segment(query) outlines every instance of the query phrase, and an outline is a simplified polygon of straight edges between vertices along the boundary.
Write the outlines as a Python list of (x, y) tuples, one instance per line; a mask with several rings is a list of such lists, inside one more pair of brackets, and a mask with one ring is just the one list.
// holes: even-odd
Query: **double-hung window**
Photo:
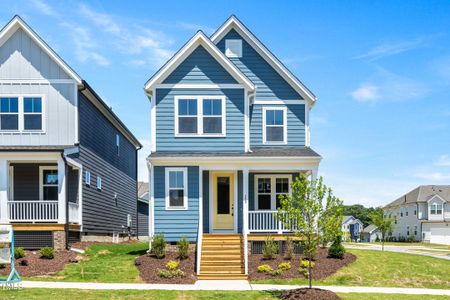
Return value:
[(257, 175), (255, 178), (256, 187), (255, 185), (256, 204), (255, 206), (257, 210), (275, 210), (281, 206), (280, 196), (290, 194), (291, 175)]
[(188, 208), (187, 183), (187, 168), (166, 168), (165, 175), (166, 202), (166, 210), (185, 210)]
[(432, 203), (430, 207), (430, 214), (435, 215), (442, 215), (442, 213), (443, 205), (439, 203)]
[(43, 97), (39, 96), (19, 96), (1, 97), (0, 95), (0, 131), (17, 131), (21, 132), (36, 131), (44, 131), (43, 103)]
[(287, 107), (263, 107), (263, 144), (287, 144)]
[(177, 96), (175, 99), (175, 136), (225, 136), (225, 97), (221, 96)]
[(19, 130), (19, 97), (0, 97), (0, 130), (5, 131), (15, 131)]
[(40, 167), (40, 200), (54, 200), (52, 201), (58, 200), (58, 174), (57, 167), (52, 167)]

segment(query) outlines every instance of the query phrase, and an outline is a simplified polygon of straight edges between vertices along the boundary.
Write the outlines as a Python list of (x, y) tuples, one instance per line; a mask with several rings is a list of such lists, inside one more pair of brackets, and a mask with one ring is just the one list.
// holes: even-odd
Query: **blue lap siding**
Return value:
[[(244, 151), (244, 98), (245, 94), (244, 89), (213, 89), (209, 90), (201, 89), (156, 89), (156, 131), (157, 129), (156, 144), (157, 150), (162, 152), (175, 151), (197, 151), (234, 152)], [(194, 95), (198, 96), (205, 95), (213, 95), (226, 96), (226, 137), (175, 137), (175, 117), (174, 106), (175, 96), (187, 96)]]
[(197, 238), (199, 219), (199, 168), (195, 166), (188, 167), (188, 210), (166, 210), (165, 205), (165, 171), (166, 167), (160, 166), (154, 166), (154, 214), (155, 234), (163, 234), (165, 238), (168, 242), (176, 242), (183, 236), (187, 237), (190, 241), (194, 242)]

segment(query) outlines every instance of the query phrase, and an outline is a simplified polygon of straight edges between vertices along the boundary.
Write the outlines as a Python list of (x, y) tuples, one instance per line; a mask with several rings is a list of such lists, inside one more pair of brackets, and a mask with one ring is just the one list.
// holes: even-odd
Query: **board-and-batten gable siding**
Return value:
[[(21, 84), (0, 84), (0, 94), (15, 95), (24, 95), (28, 94), (37, 95), (43, 95), (44, 99), (45, 133), (0, 133), (0, 145), (70, 145), (76, 142), (75, 130), (76, 120), (75, 114), (76, 110), (76, 101), (75, 97), (76, 83), (62, 83), (54, 84), (42, 83), (38, 84), (34, 83), (26, 83), (22, 82)], [(69, 79), (68, 75), (45, 53), (33, 42), (23, 30), (19, 29), (0, 47), (0, 80), (36, 80)]]
[(138, 221), (137, 219), (138, 225), (138, 236), (148, 236), (149, 234), (149, 208), (148, 204), (141, 201), (138, 201)]
[(161, 166), (154, 166), (154, 214), (155, 234), (163, 234), (167, 242), (175, 242), (185, 235), (191, 242), (195, 242), (197, 238), (199, 221), (199, 168), (195, 166), (188, 166), (188, 210), (165, 210), (165, 167)]
[[(185, 151), (205, 151), (228, 152), (235, 152), (244, 151), (244, 127), (245, 93), (244, 89), (156, 89), (156, 147), (157, 151), (179, 151), (180, 147)], [(208, 96), (226, 96), (226, 137), (175, 137), (175, 115), (174, 106), (175, 96), (189, 96), (187, 95)]]
[(200, 45), (182, 62), (175, 69), (163, 82), (164, 84), (193, 83), (200, 83), (207, 84), (211, 83), (218, 84), (236, 84), (237, 82), (207, 51), (204, 47)]
[[(135, 148), (106, 118), (85, 96), (79, 93), (80, 153), (73, 157), (83, 164), (83, 231), (103, 233), (122, 232), (122, 225), (127, 226), (127, 214), (132, 215), (132, 229), (136, 229), (137, 194), (136, 163), (137, 152)], [(116, 139), (116, 134), (120, 134), (120, 152), (117, 156)], [(91, 172), (91, 186), (86, 186), (86, 171)], [(102, 177), (102, 188), (100, 192), (97, 188), (97, 175)], [(117, 202), (114, 198), (117, 193)]]

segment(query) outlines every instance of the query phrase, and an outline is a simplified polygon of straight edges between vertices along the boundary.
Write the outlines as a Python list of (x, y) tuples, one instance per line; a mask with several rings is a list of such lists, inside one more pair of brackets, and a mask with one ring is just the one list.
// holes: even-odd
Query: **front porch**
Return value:
[(0, 224), (7, 224), (48, 224), (81, 224), (80, 196), (81, 192), (81, 167), (75, 163), (71, 164), (63, 159), (60, 152), (56, 153), (0, 153)]

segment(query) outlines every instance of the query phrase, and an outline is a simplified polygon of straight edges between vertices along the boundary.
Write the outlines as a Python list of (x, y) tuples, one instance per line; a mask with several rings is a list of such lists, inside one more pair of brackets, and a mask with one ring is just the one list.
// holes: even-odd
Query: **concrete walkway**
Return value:
[[(258, 291), (271, 290), (282, 290), (299, 288), (306, 286), (288, 285), (252, 284), (244, 280), (235, 280), (231, 281), (223, 280), (200, 280), (193, 284), (136, 284), (114, 283), (94, 283), (72, 282), (53, 282), (23, 281), (23, 288), (39, 288), (62, 289), (78, 289), (101, 290), (177, 290), (181, 291), (198, 290), (244, 291), (254, 290)], [(316, 286), (316, 287), (340, 293), (383, 293), (390, 294), (443, 295), (450, 296), (450, 290), (438, 289), (410, 288), (371, 287), (351, 286)]]
[[(450, 250), (442, 249), (437, 249), (429, 248), (421, 246), (412, 246), (404, 245), (406, 246), (390, 245), (385, 245), (384, 249), (385, 251), (403, 253), (414, 254), (419, 255), (428, 256), (441, 259), (450, 260)], [(345, 245), (345, 248), (349, 249), (368, 250), (374, 250), (381, 251), (383, 247), (379, 244), (361, 244), (360, 246), (356, 244), (354, 245)]]

